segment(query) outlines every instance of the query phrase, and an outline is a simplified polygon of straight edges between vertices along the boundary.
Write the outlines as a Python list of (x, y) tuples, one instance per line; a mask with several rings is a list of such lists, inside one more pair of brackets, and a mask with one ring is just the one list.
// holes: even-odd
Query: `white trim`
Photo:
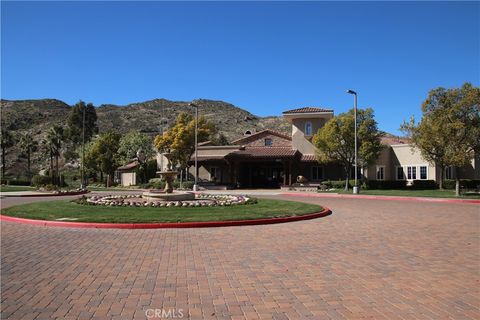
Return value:
[[(411, 164), (399, 166), (395, 166), (395, 180), (400, 181), (407, 180), (405, 181), (422, 180), (429, 180), (429, 166), (430, 165), (422, 163), (424, 164)], [(416, 168), (415, 169), (415, 178), (408, 178), (408, 167)], [(421, 179), (420, 171), (420, 167), (426, 167), (426, 179)], [(398, 179), (398, 174), (397, 170), (401, 167), (403, 168), (404, 179)], [(413, 175), (413, 169), (412, 171), (412, 177)]]
[[(418, 166), (419, 179), (417, 180), (429, 180), (429, 175), (428, 173), (429, 169), (428, 165), (420, 165)], [(421, 167), (425, 167), (426, 169), (426, 178), (424, 179), (421, 178)]]
[[(384, 165), (376, 165), (375, 178), (375, 179), (379, 181), (383, 181), (385, 180), (386, 166)], [(382, 174), (383, 177), (380, 180), (378, 177), (379, 169), (381, 168), (383, 169)]]

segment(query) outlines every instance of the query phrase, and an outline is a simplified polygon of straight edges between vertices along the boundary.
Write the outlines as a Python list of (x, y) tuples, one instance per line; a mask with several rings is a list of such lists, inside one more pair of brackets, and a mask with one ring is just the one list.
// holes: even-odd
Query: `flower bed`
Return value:
[(205, 207), (228, 206), (252, 204), (257, 202), (253, 199), (246, 196), (238, 195), (209, 195), (201, 194), (196, 196), (196, 200), (176, 201), (149, 200), (143, 199), (141, 195), (115, 195), (83, 197), (74, 201), (80, 204), (85, 205), (128, 207)]

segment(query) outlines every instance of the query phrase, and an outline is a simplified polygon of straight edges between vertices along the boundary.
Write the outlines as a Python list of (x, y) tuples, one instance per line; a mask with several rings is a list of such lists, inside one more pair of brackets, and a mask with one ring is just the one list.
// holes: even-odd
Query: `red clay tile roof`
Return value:
[(261, 134), (268, 133), (272, 135), (276, 135), (277, 136), (291, 141), (291, 136), (290, 136), (286, 134), (269, 129), (264, 129), (266, 130), (263, 130), (253, 134), (245, 136), (236, 140), (232, 141), (232, 144), (238, 144), (243, 141), (246, 140), (250, 139), (253, 137), (255, 137)]
[(296, 156), (298, 152), (298, 150), (287, 147), (247, 147), (242, 150), (235, 151), (227, 155), (226, 157), (230, 157), (263, 158), (292, 158)]
[(299, 161), (308, 162), (316, 162), (317, 160), (315, 155), (313, 154), (302, 154), (301, 160)]
[(301, 107), (303, 108), (291, 109), (293, 110), (284, 111), (283, 114), (288, 114), (307, 113), (328, 112), (334, 112), (332, 111), (334, 110), (330, 109), (315, 107)]
[(117, 170), (127, 170), (132, 169), (138, 166), (139, 162), (135, 160), (135, 161), (132, 162), (117, 168)]

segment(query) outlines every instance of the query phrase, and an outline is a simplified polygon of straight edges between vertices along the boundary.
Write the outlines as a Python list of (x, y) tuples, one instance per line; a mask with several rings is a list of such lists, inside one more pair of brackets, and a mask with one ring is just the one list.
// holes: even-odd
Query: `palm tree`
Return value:
[(6, 158), (5, 160), (6, 153), (6, 149), (13, 146), (15, 142), (14, 138), (9, 131), (2, 126), (1, 132), (1, 136), (0, 140), (1, 140), (2, 160), (2, 169), (1, 173), (3, 178), (5, 175)]
[(43, 155), (49, 157), (49, 163), (50, 167), (49, 171), (49, 175), (53, 183), (53, 177), (54, 165), (53, 158), (54, 160), (53, 151), (53, 147), (50, 141), (46, 139), (43, 139), (41, 142), (42, 149), (43, 153)]
[[(64, 139), (63, 127), (56, 125), (52, 126), (47, 133), (47, 139), (51, 154), (50, 156), (55, 158), (55, 169), (56, 167), (54, 178), (55, 184), (59, 184), (59, 158), (61, 154), (62, 143)], [(53, 164), (51, 162), (51, 168), (53, 168)]]
[(20, 139), (19, 143), (22, 153), (26, 155), (27, 159), (27, 174), (30, 175), (31, 173), (31, 157), (32, 153), (36, 150), (38, 143), (39, 142), (35, 141), (30, 133), (25, 133)]

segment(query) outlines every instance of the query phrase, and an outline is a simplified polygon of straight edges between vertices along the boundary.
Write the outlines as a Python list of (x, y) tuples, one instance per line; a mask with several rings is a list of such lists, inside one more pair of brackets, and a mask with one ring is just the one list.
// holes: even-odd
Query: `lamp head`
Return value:
[(349, 89), (350, 90), (345, 91), (349, 94), (357, 95), (355, 94), (358, 94), (354, 91)]

